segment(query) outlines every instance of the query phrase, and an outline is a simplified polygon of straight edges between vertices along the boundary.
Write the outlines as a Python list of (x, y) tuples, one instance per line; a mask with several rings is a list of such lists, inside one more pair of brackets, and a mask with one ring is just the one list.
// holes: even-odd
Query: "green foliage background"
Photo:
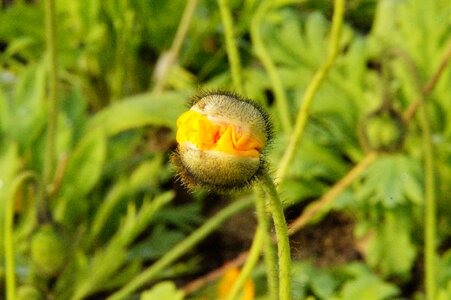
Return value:
[[(48, 60), (46, 55), (43, 1), (13, 1), (0, 9), (0, 258), (0, 290), (6, 290), (5, 254), (7, 223), (13, 203), (14, 222), (13, 241), (16, 280), (19, 298), (33, 293), (53, 299), (106, 298), (138, 276), (208, 220), (202, 209), (218, 197), (201, 191), (189, 196), (175, 181), (168, 157), (175, 145), (175, 120), (186, 108), (186, 100), (198, 89), (233, 88), (220, 15), (216, 1), (199, 1), (175, 65), (164, 65), (185, 7), (185, 1), (57, 0), (57, 47), (59, 58), (59, 98), (56, 175), (50, 187), (41, 186), (46, 141)], [(434, 75), (451, 41), (451, 4), (446, 0), (423, 1), (419, 0), (347, 0), (345, 24), (340, 42), (340, 54), (314, 99), (305, 134), (285, 181), (280, 187), (285, 206), (297, 216), (315, 199), (323, 195), (364, 158), (369, 150), (360, 142), (370, 114), (387, 102), (401, 115), (419, 96), (419, 92)], [(404, 144), (393, 152), (383, 153), (342, 193), (316, 215), (314, 223), (327, 219), (330, 211), (337, 211), (353, 218), (355, 240), (359, 241), (361, 258), (343, 264), (320, 267), (311, 259), (293, 260), (293, 297), (317, 299), (424, 299), (424, 220), (425, 198), (424, 143), (420, 119), (415, 115), (406, 126)], [(230, 1), (241, 60), (244, 94), (269, 110), (277, 129), (268, 160), (275, 170), (286, 147), (290, 133), (282, 128), (283, 118), (294, 121), (304, 92), (314, 73), (325, 59), (328, 44), (332, 3), (328, 1), (276, 0), (259, 25), (264, 47), (275, 64), (290, 108), (289, 115), (280, 114), (272, 82), (255, 51), (255, 43), (250, 31), (260, 1)], [(437, 208), (437, 299), (451, 299), (451, 187), (451, 72), (448, 66), (427, 98), (426, 109), (431, 128)], [(50, 190), (49, 207), (56, 236), (66, 249), (50, 256), (64, 255), (64, 264), (54, 275), (43, 274), (31, 259), (31, 240), (41, 226), (37, 216), (39, 192), (43, 187)], [(180, 283), (190, 275), (204, 274), (203, 258), (191, 251), (146, 282), (135, 295), (164, 279)], [(186, 296), (167, 281), (140, 295), (141, 299), (215, 299), (214, 284)], [(387, 132), (377, 126), (370, 138), (375, 144), (386, 143), (397, 129), (390, 126)], [(258, 299), (265, 299), (264, 269), (260, 267), (253, 272)], [(225, 196), (231, 202), (254, 195), (248, 190)], [(161, 79), (166, 81), (161, 92), (154, 88)]]

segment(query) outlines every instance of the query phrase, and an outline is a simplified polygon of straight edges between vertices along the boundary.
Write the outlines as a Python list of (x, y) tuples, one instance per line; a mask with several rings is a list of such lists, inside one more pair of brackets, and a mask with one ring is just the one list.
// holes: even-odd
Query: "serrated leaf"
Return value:
[(280, 191), (289, 191), (289, 193), (283, 193), (283, 206), (288, 207), (294, 205), (305, 199), (319, 197), (326, 187), (326, 185), (312, 179), (300, 178), (295, 179), (287, 179), (282, 182), (280, 186)]
[(129, 245), (148, 225), (154, 216), (160, 209), (174, 198), (174, 191), (167, 191), (155, 197), (152, 201), (146, 200), (140, 208), (138, 213), (136, 213), (136, 208), (133, 202), (129, 204), (129, 209), (120, 229), (117, 233), (116, 236), (121, 239), (122, 245)]
[(385, 219), (369, 243), (366, 253), (366, 258), (369, 265), (379, 269), (386, 275), (396, 275), (404, 277), (408, 276), (413, 265), (416, 255), (416, 248), (412, 241), (410, 229), (409, 219), (399, 213), (386, 212)]
[(419, 162), (410, 157), (398, 153), (397, 155), (383, 156), (371, 165), (366, 172), (364, 183), (357, 192), (357, 198), (361, 201), (370, 201), (373, 205), (379, 203), (386, 207), (393, 207), (410, 201), (416, 203), (422, 198), (421, 175), (421, 170)]

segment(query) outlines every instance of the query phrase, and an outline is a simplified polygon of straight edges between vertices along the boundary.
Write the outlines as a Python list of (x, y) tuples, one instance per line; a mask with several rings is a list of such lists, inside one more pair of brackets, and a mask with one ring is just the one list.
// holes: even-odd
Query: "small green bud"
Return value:
[(385, 109), (379, 109), (368, 115), (361, 125), (360, 136), (361, 134), (361, 140), (365, 148), (372, 151), (385, 152), (389, 152), (398, 151), (402, 146), (405, 135), (405, 126), (401, 115), (393, 109), (383, 108)]
[(53, 226), (49, 224), (46, 224), (41, 227), (38, 230), (33, 236), (31, 242), (31, 259), (37, 273), (50, 278), (59, 274), (65, 265), (68, 251), (68, 244), (63, 234)]
[(16, 300), (44, 300), (45, 298), (41, 291), (35, 287), (30, 285), (22, 285), (24, 286), (20, 286), (17, 290)]

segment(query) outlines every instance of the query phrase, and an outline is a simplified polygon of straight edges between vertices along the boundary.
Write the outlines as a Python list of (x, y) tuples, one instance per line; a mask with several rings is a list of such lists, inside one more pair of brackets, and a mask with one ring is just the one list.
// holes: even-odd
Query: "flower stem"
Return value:
[(267, 72), (274, 90), (278, 110), (282, 127), (285, 133), (289, 134), (292, 130), (292, 124), (288, 102), (280, 76), (274, 63), (271, 57), (266, 49), (261, 35), (260, 28), (264, 17), (270, 8), (273, 2), (266, 0), (267, 1), (262, 1), (252, 18), (250, 32), (256, 55), (258, 56)]
[(250, 251), (247, 259), (238, 277), (234, 283), (226, 299), (227, 300), (235, 300), (240, 292), (244, 286), (256, 264), (260, 256), (263, 245), (264, 237), (265, 233), (264, 231), (264, 227), (259, 224), (256, 231)]
[(233, 25), (232, 18), (229, 6), (229, 0), (218, 0), (219, 7), (224, 30), (227, 53), (231, 69), (232, 80), (235, 88), (238, 93), (243, 93), (243, 88), (242, 84), (241, 71), (240, 59), (238, 49), (235, 40), (234, 30)]
[(155, 278), (163, 269), (168, 267), (172, 263), (179, 258), (221, 225), (224, 221), (238, 212), (252, 206), (252, 199), (243, 199), (243, 200), (235, 202), (222, 210), (201, 226), (188, 237), (174, 247), (151, 266), (138, 275), (122, 288), (106, 299), (111, 300), (116, 300), (123, 299), (142, 286)]
[(7, 199), (4, 223), (5, 221), (4, 230), (4, 241), (6, 280), (6, 299), (11, 300), (15, 300), (16, 298), (15, 266), (14, 251), (13, 231), (14, 217), (14, 202), (16, 194), (21, 185), (27, 180), (35, 177), (32, 172), (24, 172), (14, 179)]
[(325, 77), (335, 61), (339, 51), (339, 43), (343, 21), (345, 5), (345, 0), (334, 0), (334, 12), (331, 31), (330, 43), (326, 59), (314, 76), (312, 80), (307, 87), (301, 103), (302, 106), (297, 115), (295, 126), (288, 145), (280, 163), (276, 177), (279, 183), (285, 178), (299, 142), (302, 138), (309, 114), (310, 108), (315, 95)]
[(418, 95), (418, 99), (414, 103), (418, 103), (418, 105), (409, 107), (406, 116), (410, 117), (407, 121), (412, 117), (417, 108), (421, 104), (419, 119), (423, 139), (425, 191), (424, 198), (425, 205), (424, 208), (424, 244), (425, 284), (426, 300), (436, 300), (437, 281), (436, 276), (436, 265), (438, 261), (436, 249), (436, 228), (437, 224), (436, 215), (436, 179), (435, 174), (433, 146), (431, 128), (428, 116), (426, 103), (426, 95), (430, 93), (440, 77), (442, 70), (449, 60), (451, 53), (451, 46), (447, 51), (437, 71), (432, 78), (423, 89), (422, 86), (419, 73), (414, 62), (408, 54), (400, 50), (394, 53), (401, 58), (408, 69), (414, 87)]
[[(188, 0), (184, 9), (184, 11), (175, 36), (169, 51), (163, 54), (159, 61), (162, 66), (159, 70), (161, 74), (156, 74), (156, 82), (153, 91), (158, 94), (164, 91), (167, 80), (169, 72), (172, 66), (175, 62), (179, 54), (184, 41), (188, 31), (195, 9), (197, 5), (197, 0)], [(162, 61), (165, 63), (160, 62)]]
[(275, 254), (274, 250), (273, 243), (269, 230), (270, 228), (267, 215), (265, 209), (265, 202), (264, 191), (260, 189), (257, 190), (255, 202), (258, 223), (264, 230), (263, 242), (264, 248), (264, 258), (267, 271), (267, 279), (269, 300), (277, 300), (278, 281), (277, 274), (277, 263), (275, 258)]
[(59, 108), (57, 83), (58, 77), (58, 62), (56, 46), (56, 12), (54, 0), (46, 0), (45, 3), (46, 27), (46, 41), (48, 53), (48, 107), (47, 130), (47, 135), (46, 148), (44, 160), (41, 194), (38, 206), (38, 213), (41, 220), (48, 217), (47, 192), (47, 188), (51, 181), (54, 170), (57, 127), (58, 112)]
[(291, 263), (287, 224), (285, 220), (282, 203), (281, 202), (272, 178), (266, 173), (264, 173), (261, 179), (263, 187), (266, 191), (269, 197), (271, 205), (271, 211), (275, 228), (278, 250), (279, 283), (279, 300), (287, 300), (291, 299), (291, 290), (290, 267)]
[(436, 252), (436, 199), (435, 190), (436, 184), (435, 180), (433, 148), (432, 143), (430, 126), (425, 105), (423, 105), (421, 109), (420, 118), (420, 125), (422, 128), (424, 154), (425, 188), (425, 252), (424, 262), (425, 264), (425, 276), (426, 298), (428, 300), (434, 300), (436, 293), (436, 265), (437, 261)]

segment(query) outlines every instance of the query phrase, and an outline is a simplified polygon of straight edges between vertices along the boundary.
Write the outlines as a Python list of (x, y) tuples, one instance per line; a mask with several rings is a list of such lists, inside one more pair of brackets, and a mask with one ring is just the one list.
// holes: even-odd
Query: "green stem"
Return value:
[(259, 189), (256, 195), (255, 203), (258, 222), (259, 226), (264, 227), (264, 241), (263, 239), (264, 247), (264, 258), (267, 271), (267, 279), (269, 300), (277, 300), (278, 281), (277, 268), (276, 256), (274, 251), (273, 242), (270, 233), (270, 228), (267, 215), (265, 209), (265, 199), (263, 190)]
[(36, 178), (32, 172), (25, 172), (20, 175), (13, 181), (9, 195), (7, 199), (5, 215), (4, 239), (5, 257), (6, 281), (6, 300), (15, 300), (16, 298), (15, 266), (14, 251), (13, 231), (14, 219), (14, 209), (15, 199), (16, 193), (22, 184), (27, 180), (31, 178)]
[(243, 93), (243, 88), (242, 84), (241, 71), (240, 59), (238, 49), (235, 41), (235, 37), (232, 19), (231, 13), (229, 7), (229, 0), (218, 0), (219, 10), (220, 8), (221, 17), (224, 29), (225, 38), (227, 53), (231, 69), (232, 80), (235, 88), (238, 93)]
[(133, 21), (134, 16), (130, 14), (130, 10), (127, 6), (127, 1), (122, 0), (118, 2), (119, 10), (122, 11), (121, 18), (118, 18), (113, 22), (114, 30), (116, 34), (115, 44), (114, 67), (112, 71), (111, 90), (110, 100), (113, 102), (117, 101), (122, 98), (124, 91), (124, 82), (127, 66), (128, 59), (127, 54), (130, 44), (128, 44), (129, 38), (132, 33)]
[(280, 76), (275, 65), (264, 44), (261, 34), (260, 28), (264, 17), (269, 10), (273, 2), (266, 0), (261, 3), (252, 18), (250, 32), (252, 41), (256, 54), (263, 64), (269, 77), (274, 91), (278, 110), (282, 127), (285, 133), (291, 133), (292, 129), (292, 124), (288, 102)]
[(305, 126), (307, 122), (311, 105), (319, 87), (333, 65), (338, 54), (339, 50), (339, 46), (345, 6), (345, 0), (334, 0), (334, 12), (331, 32), (330, 43), (327, 56), (324, 62), (315, 74), (308, 86), (301, 102), (302, 106), (297, 115), (295, 126), (288, 145), (280, 163), (276, 177), (279, 182), (283, 181), (293, 158), (298, 144), (302, 138)]
[(172, 66), (177, 59), (184, 41), (186, 37), (195, 9), (197, 5), (197, 0), (188, 0), (184, 9), (184, 11), (175, 36), (170, 49), (167, 53), (164, 53), (161, 59), (165, 60), (164, 63), (164, 67), (161, 74), (157, 74), (157, 81), (154, 88), (154, 93), (160, 93), (164, 90), (167, 80), (169, 72)]
[(287, 300), (291, 299), (291, 290), (290, 267), (291, 263), (287, 224), (284, 216), (283, 207), (273, 181), (269, 175), (266, 172), (262, 177), (262, 184), (269, 197), (271, 205), (271, 211), (275, 228), (275, 230), (278, 248), (279, 276), (279, 300)]
[(118, 291), (106, 299), (111, 300), (116, 300), (123, 299), (144, 285), (152, 280), (165, 268), (175, 261), (201, 241), (208, 235), (219, 227), (224, 221), (238, 212), (247, 208), (252, 205), (252, 199), (243, 199), (243, 200), (235, 202), (222, 210), (196, 230), (188, 237), (173, 248), (151, 266), (138, 275)]
[[(417, 103), (421, 104), (419, 117), (420, 125), (422, 132), (424, 155), (425, 201), (424, 222), (425, 229), (424, 234), (425, 243), (424, 248), (425, 280), (426, 300), (436, 300), (436, 287), (437, 283), (436, 276), (436, 264), (438, 260), (436, 250), (436, 196), (435, 192), (436, 188), (436, 184), (433, 147), (431, 128), (428, 116), (425, 96), (430, 93), (440, 77), (441, 69), (449, 59), (446, 54), (436, 73), (428, 84), (423, 89), (420, 78), (419, 73), (414, 62), (408, 54), (401, 50), (394, 51), (394, 54), (402, 58), (408, 69), (414, 87), (418, 95)], [(413, 110), (409, 107), (408, 111), (412, 113), (417, 109)], [(449, 54), (451, 57), (451, 48), (449, 48)]]
[(260, 256), (263, 245), (264, 238), (265, 232), (265, 228), (259, 224), (256, 231), (250, 251), (247, 259), (238, 277), (234, 283), (226, 299), (227, 300), (233, 300), (237, 299), (238, 294), (242, 289), (250, 276), (252, 271), (257, 263)]
[(425, 243), (424, 248), (425, 282), (426, 300), (436, 300), (436, 264), (438, 260), (436, 250), (436, 196), (435, 192), (436, 188), (436, 184), (433, 147), (431, 128), (428, 116), (426, 102), (426, 92), (422, 87), (418, 71), (415, 64), (409, 56), (401, 51), (396, 54), (401, 57), (408, 68), (415, 88), (418, 94), (419, 102), (421, 104), (419, 116), (420, 126), (422, 131), (424, 158), (425, 200), (424, 223), (425, 230), (424, 235)]
[(425, 263), (425, 276), (426, 298), (428, 300), (434, 300), (436, 293), (436, 264), (437, 260), (436, 255), (436, 202), (435, 187), (436, 187), (434, 171), (434, 160), (431, 136), (430, 126), (425, 105), (422, 106), (420, 116), (420, 122), (422, 129), (424, 151), (425, 185), (425, 255), (424, 259)]
[(425, 282), (426, 300), (436, 300), (436, 265), (437, 261), (436, 246), (436, 193), (435, 195), (436, 185), (433, 148), (431, 128), (428, 116), (425, 95), (421, 87), (419, 76), (414, 64), (407, 55), (404, 58), (407, 66), (410, 67), (412, 77), (418, 93), (421, 105), (419, 113), (419, 119), (422, 132), (424, 159), (424, 183), (425, 187), (424, 196), (425, 200), (424, 221), (425, 230), (424, 235), (425, 242), (424, 246)]
[(46, 0), (45, 3), (46, 27), (46, 41), (48, 53), (48, 116), (46, 149), (44, 161), (42, 185), (39, 205), (38, 210), (41, 219), (46, 217), (48, 212), (47, 199), (47, 188), (51, 181), (54, 168), (55, 160), (56, 137), (57, 133), (57, 123), (59, 106), (58, 99), (57, 83), (58, 77), (58, 62), (56, 46), (56, 17), (55, 4), (54, 0)]

